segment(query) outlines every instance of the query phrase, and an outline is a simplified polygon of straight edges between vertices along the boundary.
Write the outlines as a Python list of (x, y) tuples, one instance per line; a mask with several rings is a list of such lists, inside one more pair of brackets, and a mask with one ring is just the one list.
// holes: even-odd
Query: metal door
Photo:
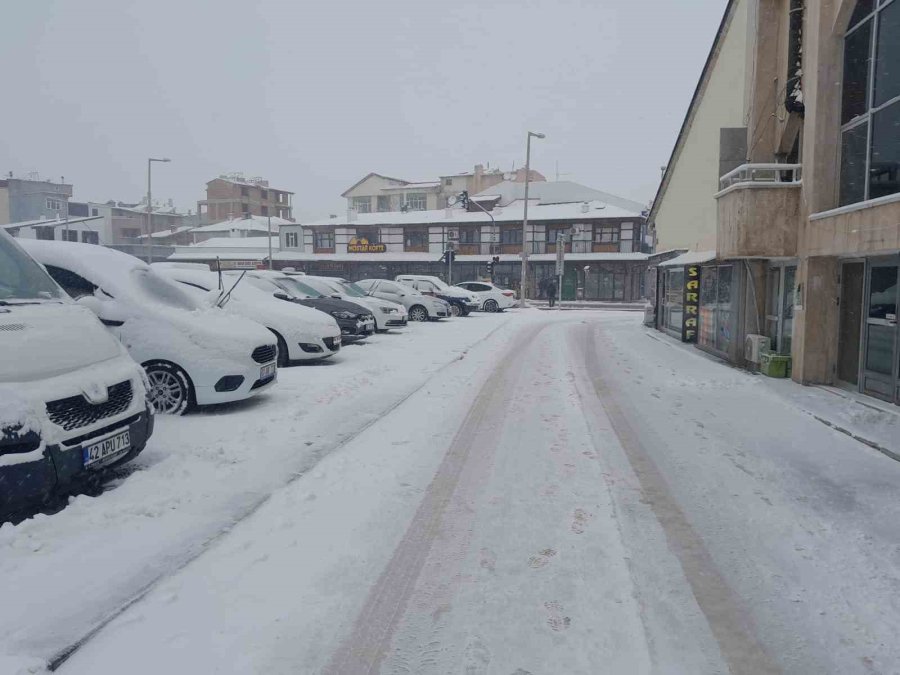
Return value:
[(897, 313), (900, 302), (900, 258), (896, 257), (874, 259), (870, 261), (867, 272), (864, 311), (866, 319), (865, 334), (862, 347), (861, 389), (864, 393), (900, 404), (900, 385), (898, 381), (900, 366)]

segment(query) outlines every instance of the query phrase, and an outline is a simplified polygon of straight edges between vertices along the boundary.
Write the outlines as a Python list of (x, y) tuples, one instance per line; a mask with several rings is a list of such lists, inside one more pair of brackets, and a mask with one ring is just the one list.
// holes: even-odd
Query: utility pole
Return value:
[(146, 261), (148, 265), (152, 263), (152, 203), (151, 176), (152, 162), (158, 162), (167, 163), (171, 161), (169, 158), (148, 158), (147, 173), (147, 221), (146, 244)]
[(541, 139), (545, 138), (545, 134), (529, 131), (527, 132), (526, 152), (526, 166), (523, 221), (522, 240), (521, 291), (522, 304), (523, 308), (527, 306), (527, 281), (528, 259), (527, 242), (528, 220), (528, 207), (530, 176), (530, 146), (532, 137)]
[(271, 238), (272, 234), (271, 229), (271, 216), (268, 216), (267, 228), (268, 240), (268, 266), (269, 270), (273, 270), (272, 255), (272, 249)]

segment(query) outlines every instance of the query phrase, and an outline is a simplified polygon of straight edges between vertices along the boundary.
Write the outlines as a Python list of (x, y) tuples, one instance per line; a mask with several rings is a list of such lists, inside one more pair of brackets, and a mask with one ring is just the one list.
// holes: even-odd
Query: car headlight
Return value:
[(396, 308), (384, 306), (382, 306), (378, 308), (383, 312), (388, 314), (397, 313), (399, 312)]
[(334, 311), (330, 313), (336, 318), (344, 319), (346, 320), (353, 319), (357, 316), (353, 313), (348, 311)]

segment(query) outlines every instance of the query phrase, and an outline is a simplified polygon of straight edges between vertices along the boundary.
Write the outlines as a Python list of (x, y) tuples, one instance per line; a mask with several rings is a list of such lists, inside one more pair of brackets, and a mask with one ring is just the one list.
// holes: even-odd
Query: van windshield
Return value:
[(55, 284), (48, 274), (5, 233), (0, 233), (0, 301), (4, 302), (46, 300), (59, 299), (63, 297), (61, 289)]

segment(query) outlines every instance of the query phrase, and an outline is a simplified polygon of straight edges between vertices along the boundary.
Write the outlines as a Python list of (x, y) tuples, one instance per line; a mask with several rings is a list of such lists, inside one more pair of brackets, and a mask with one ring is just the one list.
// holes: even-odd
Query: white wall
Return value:
[(719, 137), (721, 128), (745, 126), (748, 24), (748, 6), (756, 0), (740, 0), (736, 7), (706, 89), (700, 101), (693, 121), (671, 174), (669, 184), (656, 215), (657, 249), (661, 251), (674, 248), (686, 248), (696, 250), (714, 250), (716, 242), (717, 205), (713, 195), (719, 190)]

